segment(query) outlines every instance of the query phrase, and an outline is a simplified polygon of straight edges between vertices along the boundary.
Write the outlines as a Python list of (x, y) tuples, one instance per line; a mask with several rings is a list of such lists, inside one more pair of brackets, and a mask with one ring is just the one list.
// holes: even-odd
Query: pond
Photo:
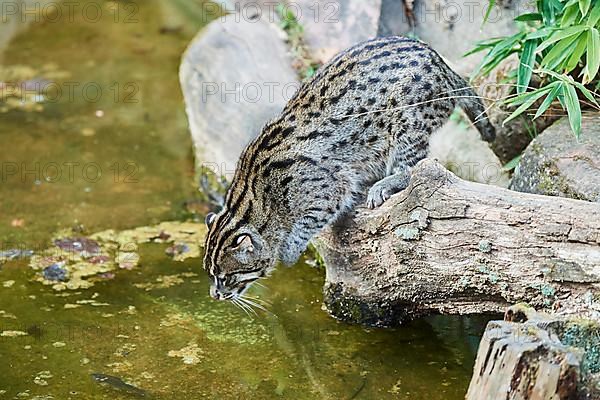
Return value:
[[(208, 283), (197, 256), (178, 262), (168, 255), (168, 244), (139, 244), (139, 265), (104, 275), (90, 288), (56, 290), (39, 282), (28, 258), (8, 260), (0, 265), (0, 399), (93, 399), (116, 398), (191, 399), (462, 399), (467, 389), (477, 346), (487, 318), (431, 317), (393, 329), (372, 329), (338, 322), (327, 315), (320, 301), (325, 272), (306, 259), (292, 268), (281, 268), (261, 287), (252, 288), (253, 294), (268, 302), (268, 311), (248, 315), (231, 304), (215, 302), (208, 297)], [(181, 54), (197, 30), (211, 18), (201, 1), (169, 1), (147, 0), (143, 2), (80, 2), (68, 13), (46, 15), (10, 41), (0, 58), (0, 160), (2, 164), (0, 194), (0, 252), (12, 249), (31, 250), (36, 254), (53, 247), (52, 238), (67, 229), (81, 236), (108, 229), (120, 230), (170, 221), (201, 221), (209, 206), (198, 201), (192, 151), (177, 74)], [(85, 14), (83, 10), (101, 10), (101, 14)], [(10, 83), (22, 83), (18, 93)]]

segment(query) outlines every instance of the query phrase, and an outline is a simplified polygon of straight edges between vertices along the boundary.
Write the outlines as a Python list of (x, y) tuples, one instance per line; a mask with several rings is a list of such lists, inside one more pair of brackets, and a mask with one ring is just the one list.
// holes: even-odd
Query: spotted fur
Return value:
[(304, 84), (277, 117), (265, 125), (258, 137), (248, 145), (241, 156), (223, 208), (219, 213), (208, 217), (209, 232), (206, 239), (204, 265), (211, 278), (211, 294), (216, 298), (231, 298), (242, 294), (249, 284), (269, 273), (278, 261), (290, 264), (296, 261), (312, 238), (327, 225), (366, 201), (368, 206), (375, 207), (406, 186), (411, 168), (427, 155), (430, 133), (446, 122), (457, 105), (462, 107), (486, 140), (494, 139), (494, 128), (487, 122), (483, 106), (462, 78), (450, 69), (436, 52), (422, 42), (402, 37), (386, 37), (361, 43), (341, 53), (320, 69), (314, 77)]

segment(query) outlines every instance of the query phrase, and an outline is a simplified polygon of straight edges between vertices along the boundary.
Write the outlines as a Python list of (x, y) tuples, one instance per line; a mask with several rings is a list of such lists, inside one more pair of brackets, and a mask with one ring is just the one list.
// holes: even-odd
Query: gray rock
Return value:
[(589, 201), (600, 202), (600, 114), (592, 116), (584, 116), (582, 124), (582, 131), (579, 141), (570, 130), (568, 119), (563, 118), (548, 128), (532, 141), (526, 149), (516, 170), (510, 188), (517, 191), (539, 194), (574, 198)]
[(504, 170), (500, 161), (490, 148), (489, 144), (481, 139), (478, 131), (470, 124), (465, 116), (461, 118), (453, 118), (441, 128), (432, 134), (430, 141), (430, 150), (429, 157), (437, 160), (456, 175), (466, 180), (508, 188), (509, 178), (508, 172)]
[(484, 54), (463, 58), (463, 54), (472, 48), (476, 42), (488, 38), (515, 33), (516, 26), (512, 19), (525, 9), (525, 2), (520, 0), (495, 7), (487, 23), (483, 25), (483, 18), (488, 2), (476, 3), (469, 0), (452, 1), (448, 0), (418, 0), (414, 1), (386, 0), (374, 0), (367, 2), (360, 0), (300, 0), (294, 3), (300, 10), (298, 20), (305, 28), (304, 36), (316, 59), (325, 63), (338, 52), (358, 42), (378, 36), (401, 35), (413, 35), (428, 43), (443, 56), (461, 74), (468, 75), (477, 65)]
[(304, 38), (311, 51), (314, 58), (322, 63), (326, 62), (339, 52), (357, 43), (377, 36), (382, 0), (365, 1), (361, 0), (298, 0), (290, 4), (290, 10), (294, 11), (300, 24), (304, 27)]
[(516, 30), (516, 24), (512, 20), (526, 9), (527, 4), (525, 0), (507, 1), (498, 1), (492, 12), (488, 21), (483, 25), (483, 21), (488, 2), (474, 2), (470, 0), (415, 0), (413, 6), (413, 13), (415, 25), (414, 34), (422, 40), (428, 43), (445, 58), (456, 71), (463, 75), (468, 75), (474, 70), (482, 58), (483, 53), (464, 58), (463, 54), (472, 48), (476, 42), (490, 38), (513, 34)]
[(195, 147), (196, 159), (203, 166), (211, 169), (221, 175), (231, 177), (235, 169), (235, 164), (244, 147), (259, 133), (262, 126), (280, 111), (299, 86), (296, 73), (292, 68), (282, 31), (273, 23), (269, 23), (265, 16), (254, 19), (233, 14), (214, 21), (194, 39), (184, 55), (180, 69), (180, 80), (185, 100), (187, 114)]
[(381, 0), (381, 8), (377, 36), (388, 36), (398, 34), (405, 34), (411, 31), (411, 22), (405, 12), (405, 1), (391, 0)]

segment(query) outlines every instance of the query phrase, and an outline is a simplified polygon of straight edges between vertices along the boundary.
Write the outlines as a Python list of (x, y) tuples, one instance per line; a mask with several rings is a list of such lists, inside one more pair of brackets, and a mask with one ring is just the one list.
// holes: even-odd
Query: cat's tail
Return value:
[(483, 103), (480, 97), (466, 81), (452, 70), (452, 79), (449, 79), (450, 88), (449, 92), (452, 96), (456, 96), (456, 104), (461, 107), (467, 115), (470, 120), (480, 132), (482, 139), (488, 142), (494, 141), (496, 134), (495, 127), (490, 123)]

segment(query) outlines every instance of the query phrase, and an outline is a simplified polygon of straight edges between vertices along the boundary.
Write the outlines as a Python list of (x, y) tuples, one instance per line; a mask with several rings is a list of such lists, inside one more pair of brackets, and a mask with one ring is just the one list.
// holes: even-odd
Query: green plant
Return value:
[(303, 37), (304, 29), (297, 19), (291, 8), (284, 3), (278, 3), (275, 9), (280, 19), (280, 27), (286, 32), (293, 57), (294, 57), (294, 67), (298, 72), (302, 80), (312, 77), (320, 66), (320, 64), (311, 58), (310, 53), (305, 45)]
[[(506, 105), (518, 107), (504, 122), (505, 123), (529, 110), (534, 104), (540, 103), (533, 117), (538, 118), (548, 110), (552, 104), (558, 103), (568, 114), (571, 128), (577, 137), (581, 133), (582, 106), (600, 109), (594, 91), (600, 87), (599, 71), (600, 65), (600, 0), (536, 0), (537, 12), (523, 14), (514, 19), (519, 23), (520, 31), (513, 35), (479, 42), (467, 55), (483, 51), (488, 52), (473, 75), (478, 76), (487, 75), (504, 60), (513, 54), (518, 56), (519, 64), (512, 76), (515, 82), (515, 93), (503, 101)], [(485, 20), (494, 5), (496, 0), (490, 0)], [(536, 78), (535, 88), (531, 86), (534, 74)]]

